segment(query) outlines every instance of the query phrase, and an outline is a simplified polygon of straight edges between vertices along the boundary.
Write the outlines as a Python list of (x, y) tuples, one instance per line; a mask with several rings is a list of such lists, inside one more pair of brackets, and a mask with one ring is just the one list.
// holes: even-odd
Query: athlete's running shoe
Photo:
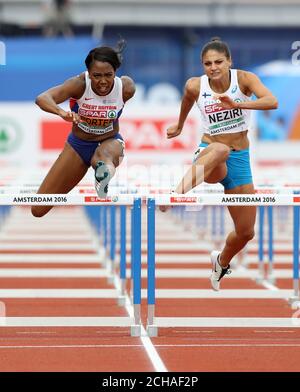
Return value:
[(97, 194), (99, 198), (105, 198), (107, 197), (108, 189), (108, 184), (111, 178), (111, 175), (107, 165), (103, 161), (99, 161), (96, 165), (95, 170), (95, 187)]
[(229, 274), (231, 273), (230, 266), (229, 264), (228, 267), (224, 268), (219, 264), (219, 260), (221, 252), (219, 251), (215, 251), (215, 250), (211, 252), (212, 273), (210, 279), (213, 291), (219, 291), (220, 287), (220, 281), (225, 274)]

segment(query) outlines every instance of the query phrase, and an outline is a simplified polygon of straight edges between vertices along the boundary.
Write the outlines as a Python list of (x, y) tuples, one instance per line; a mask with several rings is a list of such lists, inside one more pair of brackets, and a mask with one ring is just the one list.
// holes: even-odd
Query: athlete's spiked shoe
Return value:
[(230, 266), (229, 264), (227, 268), (222, 268), (222, 267), (219, 263), (220, 254), (221, 252), (213, 250), (211, 253), (212, 273), (210, 279), (213, 291), (219, 291), (220, 287), (220, 281), (224, 275), (229, 274), (231, 273)]
[(107, 197), (108, 189), (108, 184), (111, 178), (111, 175), (107, 165), (103, 161), (99, 161), (96, 165), (95, 170), (95, 187), (97, 194), (99, 198), (105, 198)]

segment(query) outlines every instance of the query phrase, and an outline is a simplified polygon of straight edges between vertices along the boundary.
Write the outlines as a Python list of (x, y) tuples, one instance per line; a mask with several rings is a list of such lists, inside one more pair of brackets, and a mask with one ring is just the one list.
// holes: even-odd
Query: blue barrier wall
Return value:
[(5, 101), (20, 101), (33, 100), (40, 92), (45, 90), (64, 81), (64, 80), (85, 70), (84, 60), (89, 50), (98, 45), (99, 42), (90, 38), (76, 38), (72, 39), (61, 39), (63, 38), (51, 39), (34, 38), (27, 39), (17, 38), (2, 39), (6, 46), (6, 65), (0, 67), (0, 100)]
[[(199, 58), (201, 47), (213, 36), (219, 36), (231, 46), (235, 68), (252, 69), (256, 66), (272, 60), (279, 59), (289, 60), (291, 56), (291, 43), (300, 38), (299, 29), (289, 28), (261, 28), (257, 29), (249, 28), (165, 28), (135, 27), (105, 27), (103, 41), (107, 45), (115, 45), (120, 34), (127, 40), (127, 46), (122, 67), (118, 74), (126, 74), (134, 78), (136, 82), (144, 85), (146, 89), (157, 83), (168, 82), (175, 85), (181, 92), (186, 78), (203, 73)], [(15, 101), (32, 100), (42, 91), (52, 86), (60, 83), (66, 79), (81, 72), (85, 69), (84, 60), (89, 50), (100, 43), (89, 37), (76, 37), (72, 39), (14, 38), (6, 39), (2, 38), (6, 45), (7, 66), (0, 66), (0, 100), (4, 101), (17, 100)]]

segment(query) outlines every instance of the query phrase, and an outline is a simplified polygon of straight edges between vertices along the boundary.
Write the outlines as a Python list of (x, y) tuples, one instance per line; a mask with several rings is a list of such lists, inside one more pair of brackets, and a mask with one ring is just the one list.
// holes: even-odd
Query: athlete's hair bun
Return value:
[(222, 41), (220, 37), (216, 36), (215, 36), (211, 38), (210, 42), (214, 42), (217, 41), (221, 42)]

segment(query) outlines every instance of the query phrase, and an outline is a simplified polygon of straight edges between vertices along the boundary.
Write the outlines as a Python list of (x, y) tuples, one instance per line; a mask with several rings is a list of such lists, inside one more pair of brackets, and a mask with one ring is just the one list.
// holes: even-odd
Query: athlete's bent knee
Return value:
[(211, 144), (213, 144), (213, 150), (216, 155), (217, 158), (224, 161), (228, 159), (230, 152), (230, 148), (226, 145), (222, 143), (218, 143), (216, 142)]
[(238, 233), (238, 237), (245, 242), (248, 242), (254, 238), (255, 234), (254, 230), (248, 230), (250, 231), (246, 231)]

